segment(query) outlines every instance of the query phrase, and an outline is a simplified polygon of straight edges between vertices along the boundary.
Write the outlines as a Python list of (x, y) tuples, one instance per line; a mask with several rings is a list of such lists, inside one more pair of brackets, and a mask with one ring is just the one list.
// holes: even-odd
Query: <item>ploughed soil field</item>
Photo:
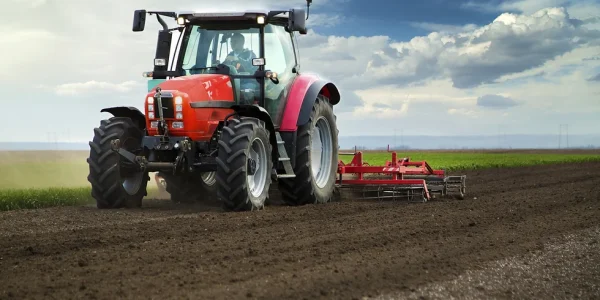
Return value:
[(600, 298), (600, 162), (472, 171), (467, 172), (467, 198), (463, 200), (439, 200), (423, 203), (352, 200), (300, 207), (268, 206), (263, 212), (225, 213), (218, 208), (172, 206), (168, 200), (147, 201), (144, 208), (137, 210), (100, 211), (92, 207), (70, 207), (4, 212), (0, 214), (0, 298), (103, 299), (131, 298), (154, 299), (362, 299), (366, 298), (383, 299), (506, 299)]

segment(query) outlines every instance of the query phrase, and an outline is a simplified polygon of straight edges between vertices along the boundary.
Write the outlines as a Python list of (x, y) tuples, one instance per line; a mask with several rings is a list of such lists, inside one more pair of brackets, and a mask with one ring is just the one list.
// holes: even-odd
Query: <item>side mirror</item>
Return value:
[(138, 32), (143, 31), (145, 27), (146, 17), (146, 10), (136, 10), (134, 13), (133, 28), (131, 29), (135, 32)]
[(254, 58), (252, 61), (252, 65), (255, 66), (264, 66), (265, 64), (265, 59), (263, 58)]
[(288, 31), (293, 32), (293, 31), (297, 31), (301, 33), (301, 34), (305, 34), (307, 33), (306, 24), (305, 26), (306, 17), (306, 13), (304, 9), (291, 9), (289, 13), (289, 16)]

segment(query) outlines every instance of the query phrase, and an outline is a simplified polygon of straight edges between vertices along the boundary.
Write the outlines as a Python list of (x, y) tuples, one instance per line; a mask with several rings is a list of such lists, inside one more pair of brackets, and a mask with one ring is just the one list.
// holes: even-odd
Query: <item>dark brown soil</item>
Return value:
[[(399, 202), (347, 201), (301, 207), (270, 206), (262, 212), (224, 213), (217, 208), (174, 207), (167, 201), (148, 201), (143, 209), (135, 210), (101, 211), (91, 207), (77, 207), (16, 211), (0, 213), (0, 298), (105, 299), (127, 298), (158, 299), (246, 299), (358, 299), (383, 295), (417, 295), (447, 299), (449, 295), (430, 294), (437, 284), (444, 284), (450, 292), (453, 280), (477, 293), (462, 288), (460, 298), (566, 298), (599, 298), (600, 294), (599, 254), (575, 253), (572, 258), (587, 262), (574, 265), (556, 258), (558, 254), (546, 255), (543, 262), (526, 270), (497, 262), (540, 255), (554, 248), (547, 246), (566, 235), (597, 229), (600, 218), (600, 163), (587, 163), (467, 172), (468, 199), (412, 204)], [(491, 290), (486, 290), (486, 278), (498, 284), (498, 279), (521, 283)], [(600, 236), (588, 234), (585, 241), (591, 247), (600, 243)], [(480, 276), (484, 286), (469, 285), (464, 279)], [(553, 277), (549, 272), (559, 272), (563, 277)]]

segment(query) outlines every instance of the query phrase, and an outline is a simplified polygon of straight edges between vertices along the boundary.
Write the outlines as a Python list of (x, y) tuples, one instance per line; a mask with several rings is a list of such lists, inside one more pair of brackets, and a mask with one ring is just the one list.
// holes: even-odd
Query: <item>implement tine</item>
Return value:
[(343, 190), (348, 190), (354, 193), (352, 198), (359, 200), (376, 200), (381, 201), (388, 200), (397, 201), (404, 200), (410, 202), (427, 202), (426, 191), (423, 186), (381, 185), (364, 185), (360, 186), (356, 185), (347, 185), (342, 187)]

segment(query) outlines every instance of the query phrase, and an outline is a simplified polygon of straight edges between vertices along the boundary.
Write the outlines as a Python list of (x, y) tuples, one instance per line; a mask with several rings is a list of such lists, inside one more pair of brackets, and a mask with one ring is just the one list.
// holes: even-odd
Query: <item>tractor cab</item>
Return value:
[[(265, 108), (271, 116), (276, 116), (285, 90), (293, 80), (299, 69), (295, 39), (292, 33), (296, 31), (306, 35), (305, 20), (305, 11), (300, 9), (276, 11), (253, 11), (222, 13), (175, 13), (135, 11), (133, 31), (144, 30), (145, 14), (155, 14), (163, 26), (163, 30), (159, 31), (154, 70), (143, 74), (150, 79), (148, 89), (150, 90), (165, 80), (180, 77), (207, 74), (220, 74), (230, 76), (235, 104), (246, 105), (256, 104)], [(177, 20), (178, 27), (169, 29), (160, 15), (172, 17)], [(179, 31), (179, 36), (175, 50), (171, 51), (172, 32)]]

